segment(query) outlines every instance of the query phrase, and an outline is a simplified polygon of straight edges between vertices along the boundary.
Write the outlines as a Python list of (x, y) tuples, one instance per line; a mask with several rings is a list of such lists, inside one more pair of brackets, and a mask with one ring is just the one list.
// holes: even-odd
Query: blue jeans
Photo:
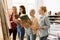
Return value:
[(29, 27), (26, 31), (26, 34), (27, 40), (33, 40), (32, 31), (31, 27), (30, 29)]
[(27, 40), (33, 40), (32, 34), (30, 35), (27, 34), (27, 36), (26, 34)]
[(36, 34), (32, 34), (28, 35), (27, 33), (27, 40), (36, 40)]
[(17, 29), (19, 40), (23, 40), (24, 39), (25, 29), (24, 28), (20, 28), (20, 24), (17, 24)]
[(48, 34), (47, 36), (41, 37), (40, 36), (40, 40), (47, 40)]
[(60, 38), (57, 39), (60, 40)]
[(18, 36), (19, 40), (21, 40), (21, 31), (20, 24), (17, 24), (17, 28)]
[(25, 30), (24, 28), (21, 28), (21, 40), (24, 40)]
[(33, 34), (33, 40), (36, 40), (36, 34)]

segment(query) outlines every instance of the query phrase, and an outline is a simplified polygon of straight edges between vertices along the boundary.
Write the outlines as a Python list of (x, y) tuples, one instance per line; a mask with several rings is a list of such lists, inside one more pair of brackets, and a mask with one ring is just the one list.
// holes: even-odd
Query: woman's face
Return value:
[(31, 11), (33, 12), (30, 12), (30, 16), (32, 16), (33, 17), (35, 13), (35, 11)]
[(40, 8), (38, 12), (40, 13), (38, 14), (43, 14), (44, 11)]
[(16, 9), (14, 8), (12, 8), (12, 12), (15, 13)]
[(19, 12), (23, 12), (23, 10), (20, 6)]

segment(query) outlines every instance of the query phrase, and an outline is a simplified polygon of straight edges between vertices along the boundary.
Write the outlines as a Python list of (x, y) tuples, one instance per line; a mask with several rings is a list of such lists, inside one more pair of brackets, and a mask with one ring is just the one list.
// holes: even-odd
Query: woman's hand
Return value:
[(19, 23), (21, 22), (17, 19), (13, 20), (15, 23)]
[(39, 30), (42, 30), (45, 29), (41, 26), (40, 25)]

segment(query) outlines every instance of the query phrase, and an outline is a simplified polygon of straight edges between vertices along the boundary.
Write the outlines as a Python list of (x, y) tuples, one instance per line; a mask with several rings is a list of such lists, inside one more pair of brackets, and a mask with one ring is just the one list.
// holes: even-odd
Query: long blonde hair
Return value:
[(17, 14), (17, 10), (16, 6), (11, 7), (15, 9), (15, 13)]

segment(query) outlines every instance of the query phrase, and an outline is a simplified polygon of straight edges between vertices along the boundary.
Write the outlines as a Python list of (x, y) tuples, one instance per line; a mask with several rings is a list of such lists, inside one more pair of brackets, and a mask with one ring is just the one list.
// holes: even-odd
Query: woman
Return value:
[(39, 34), (40, 40), (47, 40), (48, 34), (48, 30), (50, 27), (50, 23), (48, 17), (45, 16), (45, 14), (47, 11), (46, 7), (45, 6), (41, 6), (39, 10), (39, 18), (38, 22), (39, 26), (39, 32), (38, 30)]
[[(26, 32), (26, 34), (27, 40), (33, 40), (32, 30), (31, 26), (31, 25), (27, 27), (29, 28), (25, 28)], [(30, 21), (32, 22), (32, 20)], [(31, 23), (31, 24), (32, 24), (33, 23)]]
[[(16, 29), (20, 29), (16, 31), (18, 31), (18, 34), (19, 40), (24, 40), (24, 36), (25, 32), (24, 26), (23, 28), (20, 24), (18, 24), (18, 28)], [(19, 11), (19, 17), (25, 14), (26, 14), (26, 11), (24, 6), (22, 5), (21, 4)], [(21, 18), (17, 18), (19, 19)]]
[(17, 20), (18, 18), (17, 13), (17, 9), (14, 5), (12, 8), (12, 14), (10, 19), (11, 25), (11, 29), (9, 29), (10, 35), (13, 33), (13, 40), (16, 40), (17, 30)]
[(31, 19), (32, 23), (31, 28), (32, 28), (32, 32), (33, 40), (36, 40), (36, 36), (38, 27), (38, 21), (36, 17), (34, 16), (35, 14), (35, 10), (33, 8), (30, 12)]

